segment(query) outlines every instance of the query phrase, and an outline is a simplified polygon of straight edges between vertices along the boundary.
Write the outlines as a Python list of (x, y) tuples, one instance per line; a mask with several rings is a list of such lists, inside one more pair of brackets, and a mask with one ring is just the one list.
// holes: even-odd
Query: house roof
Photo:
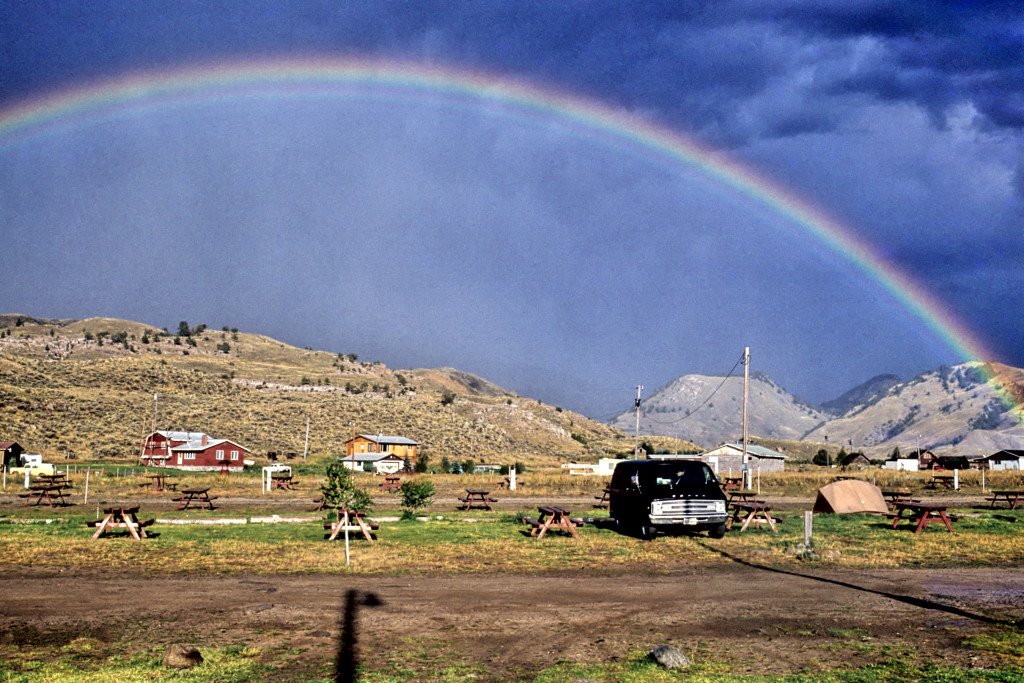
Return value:
[(183, 441), (187, 443), (201, 441), (203, 436), (207, 436), (208, 440), (210, 437), (202, 432), (175, 431), (165, 430), (159, 430), (153, 433), (163, 435), (165, 438), (177, 441)]
[(200, 442), (192, 442), (171, 448), (171, 452), (190, 452), (207, 450), (226, 443), (231, 444), (247, 452), (250, 450), (237, 443), (227, 439), (215, 439), (203, 444)]
[(1024, 458), (1024, 450), (1008, 449), (1004, 449), (985, 457), (984, 460), (1005, 460), (1017, 458)]
[(404, 445), (418, 445), (418, 442), (404, 437), (399, 436), (378, 434), (379, 435), (363, 434), (358, 437), (354, 437), (347, 441), (352, 441), (360, 437), (379, 444)]
[(15, 444), (21, 446), (14, 441), (0, 441), (0, 450), (6, 450)]
[(400, 457), (392, 453), (359, 453), (352, 456), (345, 456), (340, 458), (340, 460), (345, 461), (368, 462), (375, 462), (386, 459), (403, 460)]
[[(787, 456), (777, 451), (763, 446), (748, 443), (747, 450), (748, 455), (754, 456), (760, 458), (787, 459)], [(742, 452), (743, 448), (742, 444), (729, 443), (725, 443), (709, 452), (726, 447)]]
[(870, 459), (863, 453), (859, 452), (848, 454), (837, 463), (841, 466), (847, 465), (859, 460), (870, 463)]

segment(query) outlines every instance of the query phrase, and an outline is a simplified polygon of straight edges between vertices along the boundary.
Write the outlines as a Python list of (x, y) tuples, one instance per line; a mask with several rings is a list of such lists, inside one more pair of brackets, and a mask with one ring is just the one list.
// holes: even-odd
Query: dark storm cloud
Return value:
[[(305, 345), (342, 346), (398, 363), (454, 364), (549, 399), (587, 407), (640, 372), (633, 355), (657, 359), (644, 383), (657, 385), (684, 371), (722, 371), (706, 349), (708, 337), (738, 348), (754, 342), (762, 368), (807, 397), (826, 398), (879, 371), (909, 374), (952, 359), (907, 322), (905, 309), (866, 295), (842, 258), (800, 235), (775, 236), (772, 209), (739, 211), (736, 200), (701, 185), (711, 203), (683, 178), (567, 142), (541, 129), (489, 128), (485, 118), (454, 119), (439, 112), (346, 113), (351, 130), (334, 140), (334, 113), (305, 102), (294, 111), (217, 111), (188, 111), (202, 123), (179, 131), (174, 117), (159, 130), (115, 129), (101, 154), (120, 154), (131, 173), (56, 149), (30, 161), (0, 155), (0, 211), (7, 250), (0, 249), (0, 267), (15, 254), (41, 268), (63, 269), (67, 253), (47, 249), (31, 231), (55, 224), (54, 244), (82, 242), (115, 253), (134, 233), (160, 250), (199, 245), (211, 233), (225, 253), (241, 251), (264, 273), (295, 255), (293, 242), (342, 240), (336, 251), (319, 252), (302, 281), (231, 282), (199, 298), (188, 292), (164, 304), (172, 323), (183, 305), (205, 307), (183, 317), (222, 317)], [(1018, 299), (1024, 285), (1018, 262), (1024, 247), (1024, 24), (1019, 2), (952, 3), (855, 0), (518, 2), (429, 0), (414, 2), (116, 2), (41, 0), (0, 3), (0, 107), (130, 72), (287, 57), (381, 58), (491, 73), (579, 95), (672, 127), (755, 167), (769, 183), (823, 208), (896, 267), (914, 277), (969, 327), (983, 331), (1005, 360), (1024, 366)], [(343, 330), (350, 317), (378, 321), (427, 311), (424, 325), (459, 332), (426, 348), (420, 338), (293, 335), (317, 316)], [(370, 280), (337, 289), (335, 264), (354, 257), (372, 259), (380, 248), (410, 254), (406, 269), (422, 286), (374, 290)], [(861, 329), (901, 327), (886, 348), (828, 334), (860, 316), (872, 318)], [(803, 361), (793, 330), (805, 330), (799, 342), (831, 352), (836, 374), (826, 377)], [(116, 303), (117, 281), (81, 305), (81, 313), (134, 313)], [(618, 322), (600, 348), (585, 336), (594, 319)], [(455, 254), (449, 281), (430, 280), (439, 262)], [(719, 287), (718, 269), (744, 262), (750, 265)], [(59, 208), (66, 194), (88, 210), (71, 218)], [(462, 304), (481, 322), (470, 334), (460, 328)], [(275, 304), (253, 311), (249, 286)], [(51, 292), (45, 306), (58, 310), (67, 297)], [(279, 226), (294, 224), (294, 241), (281, 236)], [(326, 313), (318, 303), (325, 294), (338, 308)], [(535, 323), (530, 335), (519, 332), (523, 320)], [(578, 293), (570, 303), (548, 293)], [(156, 287), (146, 304), (168, 294)], [(755, 232), (761, 249), (742, 240)], [(738, 332), (732, 320), (751, 321)]]

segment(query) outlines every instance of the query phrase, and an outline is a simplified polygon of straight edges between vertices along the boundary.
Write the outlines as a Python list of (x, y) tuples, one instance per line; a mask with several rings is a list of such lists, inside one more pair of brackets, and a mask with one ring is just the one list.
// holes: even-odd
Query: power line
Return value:
[(680, 418), (669, 421), (661, 421), (651, 418), (649, 414), (646, 416), (649, 421), (661, 425), (667, 425), (676, 424), (690, 418), (706, 405), (718, 392), (724, 385), (739, 365), (745, 361), (742, 355), (740, 358), (729, 371), (712, 393), (700, 404), (694, 409)]

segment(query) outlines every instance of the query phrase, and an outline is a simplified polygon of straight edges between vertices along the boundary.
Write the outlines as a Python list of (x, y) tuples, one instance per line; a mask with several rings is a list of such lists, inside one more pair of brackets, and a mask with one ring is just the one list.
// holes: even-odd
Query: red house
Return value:
[(243, 446), (227, 439), (214, 439), (202, 432), (157, 431), (146, 437), (140, 458), (141, 464), (195, 471), (241, 471), (246, 464), (245, 457), (250, 451)]

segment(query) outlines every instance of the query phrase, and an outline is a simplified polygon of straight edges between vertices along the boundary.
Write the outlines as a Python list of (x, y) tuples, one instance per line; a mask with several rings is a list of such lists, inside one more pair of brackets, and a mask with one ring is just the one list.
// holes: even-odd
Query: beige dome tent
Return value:
[(877, 513), (886, 514), (888, 510), (881, 491), (877, 486), (863, 480), (852, 479), (837, 481), (820, 488), (813, 508), (814, 512), (841, 514), (864, 513)]

